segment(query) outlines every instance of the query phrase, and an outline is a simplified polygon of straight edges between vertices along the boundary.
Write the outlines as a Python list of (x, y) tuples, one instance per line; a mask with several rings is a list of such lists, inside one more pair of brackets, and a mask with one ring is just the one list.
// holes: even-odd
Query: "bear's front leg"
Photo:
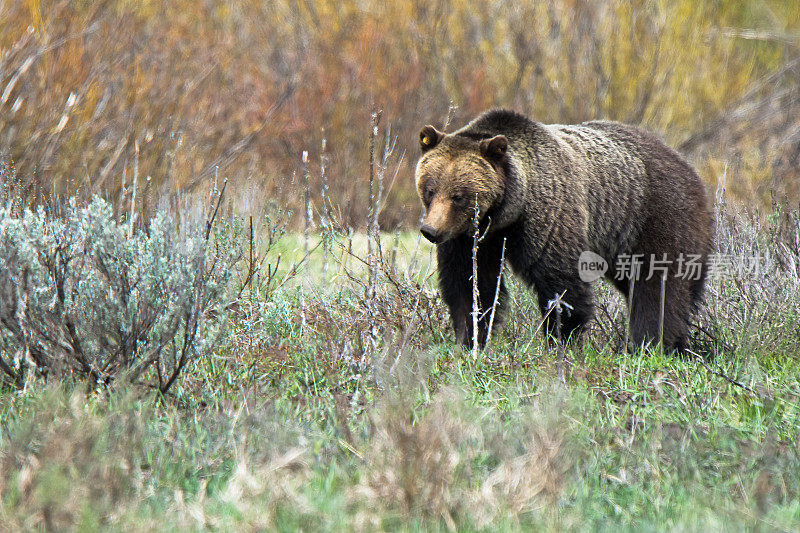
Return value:
[[(450, 311), (456, 342), (469, 347), (473, 342), (473, 326), (472, 239), (466, 236), (459, 236), (437, 246), (437, 256), (440, 290), (442, 297)], [(496, 239), (487, 239), (478, 246), (477, 259), (478, 281), (478, 330), (477, 341), (482, 348), (485, 344), (492, 315), (492, 306), (497, 298), (493, 328), (500, 327), (505, 316), (507, 304), (507, 291), (501, 277), (499, 281), (500, 285), (498, 293), (498, 278), (500, 274), (502, 243)]]
[[(558, 276), (546, 276), (536, 280), (535, 285), (538, 301), (544, 320), (545, 330), (548, 338), (557, 338), (564, 342), (580, 340), (587, 324), (593, 316), (594, 307), (592, 290), (589, 284), (576, 279), (559, 278)], [(560, 294), (562, 303), (560, 315), (560, 330), (557, 329), (559, 318), (557, 309), (553, 307), (554, 300)]]

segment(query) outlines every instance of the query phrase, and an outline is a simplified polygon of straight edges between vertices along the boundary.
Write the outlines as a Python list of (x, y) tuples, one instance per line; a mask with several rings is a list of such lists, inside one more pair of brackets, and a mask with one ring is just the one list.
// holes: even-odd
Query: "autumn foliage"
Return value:
[(725, 174), (729, 190), (744, 201), (765, 205), (797, 201), (800, 160), (800, 8), (796, 2), (743, 0), (605, 1), (574, 0), (471, 2), (456, 0), (385, 2), (376, 0), (170, 1), (142, 0), (67, 1), (2, 0), (0, 10), (0, 154), (12, 164), (33, 203), (57, 196), (98, 194), (116, 203), (134, 203), (147, 213), (160, 202), (178, 208), (227, 177), (239, 208), (256, 208), (270, 197), (300, 213), (299, 181), (292, 176), (301, 169), (301, 152), (309, 150), (315, 206), (319, 209), (319, 163), (322, 138), (327, 140), (327, 167), (333, 211), (341, 224), (363, 227), (367, 211), (368, 149), (372, 113), (381, 110), (381, 133), (398, 139), (389, 164), (381, 225), (386, 228), (416, 222), (420, 211), (411, 180), (418, 130), (425, 123), (458, 125), (488, 107), (509, 106), (546, 122), (573, 122), (604, 117), (639, 124), (660, 134), (694, 161), (710, 185)]

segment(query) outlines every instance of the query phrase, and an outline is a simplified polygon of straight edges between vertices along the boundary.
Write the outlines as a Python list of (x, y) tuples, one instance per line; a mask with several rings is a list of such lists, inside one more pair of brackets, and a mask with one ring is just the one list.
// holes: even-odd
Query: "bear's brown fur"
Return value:
[[(502, 246), (512, 271), (535, 288), (543, 315), (550, 300), (561, 294), (572, 310), (563, 313), (561, 332), (556, 332), (552, 313), (546, 320), (547, 331), (564, 339), (578, 336), (593, 315), (592, 289), (579, 274), (579, 256), (588, 250), (602, 257), (609, 267), (606, 276), (627, 297), (632, 287), (631, 332), (635, 344), (659, 341), (663, 265), (666, 269), (663, 336), (664, 346), (681, 349), (686, 345), (689, 320), (701, 299), (713, 236), (713, 225), (703, 184), (689, 163), (658, 139), (635, 127), (607, 121), (588, 122), (578, 125), (544, 125), (512, 111), (494, 110), (481, 115), (461, 129), (447, 135), (428, 125), (419, 133), (423, 153), (416, 167), (416, 187), (427, 211), (421, 229), (426, 238), (436, 243), (441, 294), (450, 310), (457, 341), (470, 344), (472, 336), (472, 230), (476, 201), (481, 232), (486, 234), (478, 248), (479, 342), (486, 340), (490, 308), (495, 298)], [(501, 280), (499, 308), (501, 318), (507, 305), (507, 292)], [(632, 278), (626, 264), (638, 261), (640, 275)], [(696, 276), (685, 276), (690, 263)]]

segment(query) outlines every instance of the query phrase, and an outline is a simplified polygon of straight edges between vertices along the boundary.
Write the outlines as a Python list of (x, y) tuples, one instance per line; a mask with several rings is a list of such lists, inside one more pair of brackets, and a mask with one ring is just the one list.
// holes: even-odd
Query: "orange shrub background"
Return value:
[(11, 160), (32, 202), (53, 196), (99, 194), (128, 206), (136, 175), (136, 205), (147, 213), (160, 201), (178, 209), (197, 194), (206, 194), (216, 179), (228, 178), (239, 209), (255, 208), (271, 198), (299, 213), (301, 152), (309, 150), (315, 205), (319, 208), (318, 164), (321, 139), (326, 138), (331, 199), (343, 224), (362, 228), (366, 220), (370, 115), (382, 110), (381, 132), (389, 125), (398, 142), (389, 164), (386, 201), (380, 220), (384, 228), (414, 224), (420, 212), (412, 181), (419, 127), (430, 122), (441, 128), (453, 103), (452, 129), (488, 107), (510, 106), (544, 122), (575, 122), (599, 117), (639, 124), (658, 133), (693, 160), (711, 187), (725, 173), (729, 191), (741, 201), (760, 206), (797, 202), (800, 161), (800, 9), (797, 1), (590, 0), (468, 2), (460, 0), (385, 2), (377, 0), (167, 1), (143, 0), (65, 1), (1, 0), (0, 17), (0, 155)]

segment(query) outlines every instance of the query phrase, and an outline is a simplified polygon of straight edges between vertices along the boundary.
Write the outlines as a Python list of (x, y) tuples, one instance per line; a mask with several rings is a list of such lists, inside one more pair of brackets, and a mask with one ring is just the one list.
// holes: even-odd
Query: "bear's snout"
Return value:
[(420, 229), (421, 234), (429, 241), (435, 244), (439, 242), (441, 238), (441, 233), (431, 226), (432, 225), (424, 224)]

